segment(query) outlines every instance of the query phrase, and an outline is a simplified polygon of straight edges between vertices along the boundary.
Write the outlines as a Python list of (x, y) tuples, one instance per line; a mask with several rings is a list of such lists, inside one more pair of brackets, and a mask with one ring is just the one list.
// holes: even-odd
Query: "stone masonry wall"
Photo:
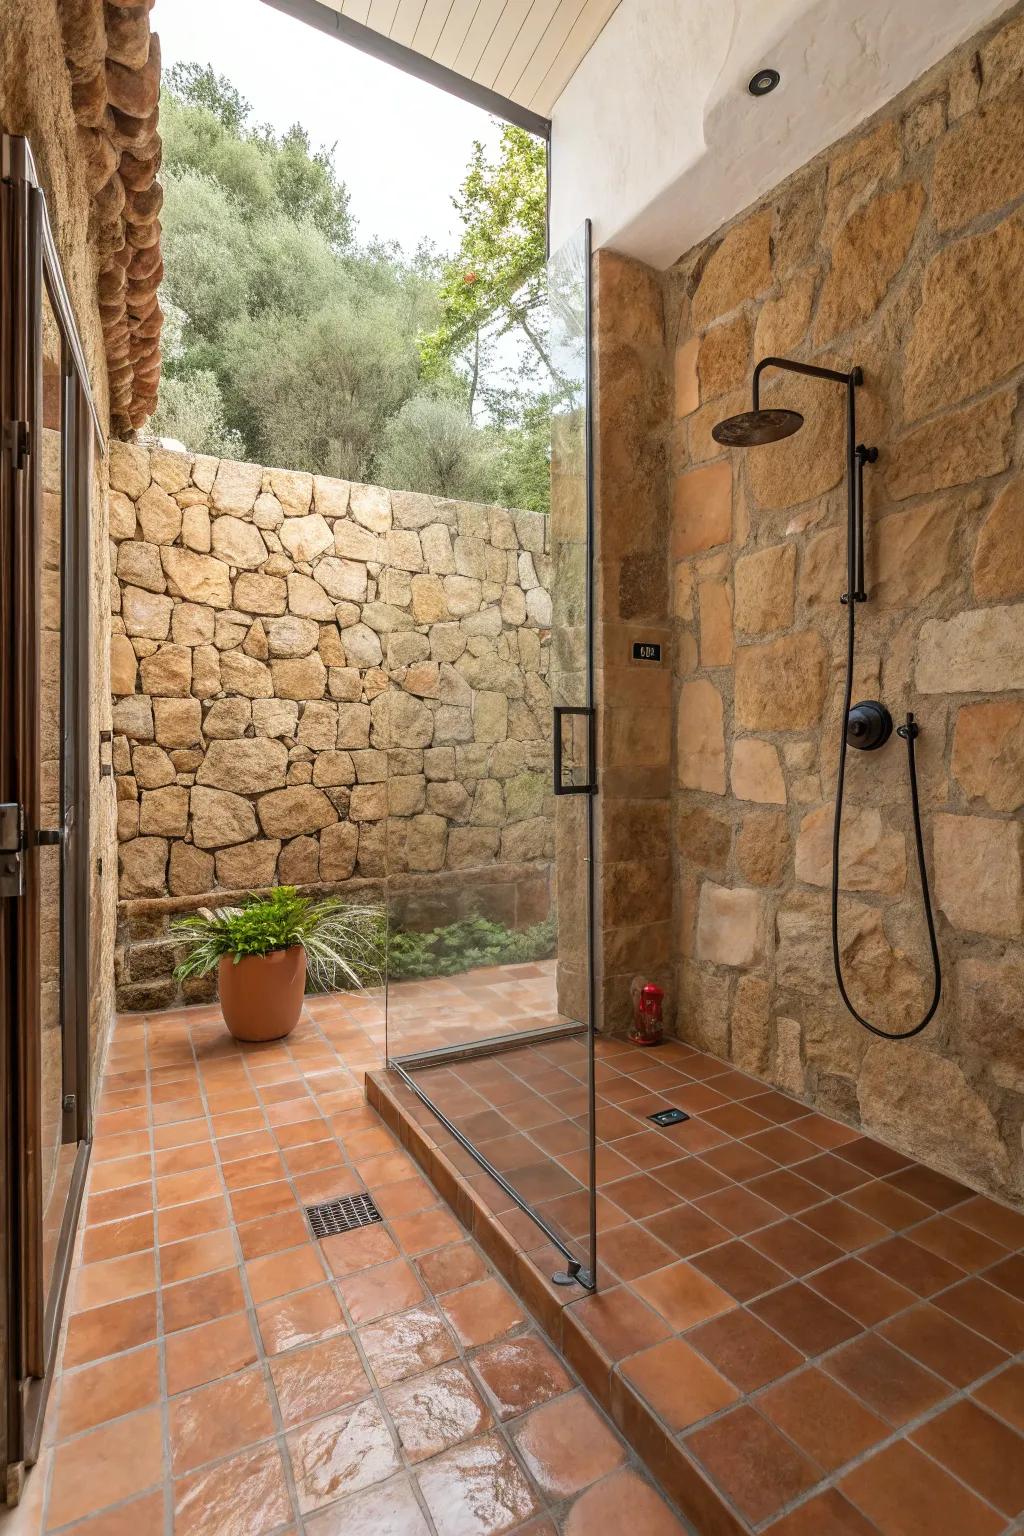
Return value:
[[(871, 121), (677, 264), (664, 287), (675, 373), (670, 572), (675, 633), (675, 851), (678, 1019), (680, 1034), (988, 1190), (1024, 1197), (1024, 824), (1024, 439), (1020, 406), (1024, 361), (1024, 26), (1020, 13), (957, 52)], [(908, 708), (917, 715), (923, 819), (944, 971), (943, 1005), (933, 1024), (911, 1043), (884, 1043), (861, 1029), (842, 1008), (832, 975), (829, 924), (830, 839), (845, 647), (844, 398), (837, 388), (788, 375), (766, 375), (765, 401), (804, 412), (804, 429), (780, 445), (724, 453), (709, 435), (717, 420), (749, 407), (751, 372), (758, 357), (780, 353), (842, 369), (863, 365), (858, 435), (881, 452), (866, 474), (868, 596), (859, 610), (855, 699), (882, 698), (899, 723)], [(882, 752), (850, 755), (843, 852), (842, 955), (855, 1005), (886, 1030), (904, 1028), (928, 1002), (930, 967), (913, 846), (905, 747), (895, 737)]]
[[(551, 619), (547, 519), (539, 513), (473, 505), (131, 444), (110, 444), (113, 599), (111, 666), (122, 916), (119, 998), (123, 1007), (173, 1002), (173, 946), (161, 942), (168, 915), (222, 893), (286, 883), (319, 887), (406, 877), (406, 887), (444, 888), (450, 919), (464, 913), (466, 891), (479, 885), (487, 912), (513, 922), (545, 917), (553, 838), (549, 799), (550, 702), (547, 678)], [(518, 905), (494, 893), (509, 885), (523, 887)]]

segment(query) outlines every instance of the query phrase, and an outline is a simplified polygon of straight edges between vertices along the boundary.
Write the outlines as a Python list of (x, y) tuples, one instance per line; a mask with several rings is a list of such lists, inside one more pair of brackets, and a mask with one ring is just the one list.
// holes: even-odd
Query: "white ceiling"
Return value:
[(546, 118), (559, 95), (617, 7), (619, 0), (324, 0), (328, 7)]

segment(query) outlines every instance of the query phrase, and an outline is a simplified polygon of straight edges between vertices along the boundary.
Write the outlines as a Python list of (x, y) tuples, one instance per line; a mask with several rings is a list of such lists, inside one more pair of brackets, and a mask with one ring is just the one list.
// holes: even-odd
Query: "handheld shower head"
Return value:
[(726, 447), (747, 447), (778, 442), (798, 431), (803, 424), (804, 418), (800, 413), (786, 409), (754, 409), (728, 418), (718, 423), (712, 430), (713, 439)]

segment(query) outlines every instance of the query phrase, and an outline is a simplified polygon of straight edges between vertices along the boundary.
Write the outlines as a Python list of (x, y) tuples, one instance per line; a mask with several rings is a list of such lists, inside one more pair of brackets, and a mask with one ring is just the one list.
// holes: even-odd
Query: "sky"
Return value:
[(496, 146), (501, 127), (484, 112), (277, 11), (257, 0), (158, 0), (149, 19), (160, 36), (164, 71), (180, 61), (197, 61), (227, 76), (253, 106), (255, 120), (270, 122), (280, 133), (298, 120), (306, 128), (315, 147), (335, 145), (336, 171), (349, 188), (360, 239), (396, 239), (410, 252), (425, 236), (447, 251), (455, 246), (460, 223), (450, 200), (461, 184), (474, 138)]

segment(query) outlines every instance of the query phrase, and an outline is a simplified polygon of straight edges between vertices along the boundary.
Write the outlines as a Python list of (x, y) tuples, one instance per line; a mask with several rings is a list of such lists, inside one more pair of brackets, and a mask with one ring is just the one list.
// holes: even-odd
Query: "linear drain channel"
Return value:
[(338, 1235), (382, 1220), (371, 1196), (367, 1193), (359, 1193), (331, 1201), (306, 1207), (305, 1211), (313, 1236), (318, 1239), (331, 1235)]

